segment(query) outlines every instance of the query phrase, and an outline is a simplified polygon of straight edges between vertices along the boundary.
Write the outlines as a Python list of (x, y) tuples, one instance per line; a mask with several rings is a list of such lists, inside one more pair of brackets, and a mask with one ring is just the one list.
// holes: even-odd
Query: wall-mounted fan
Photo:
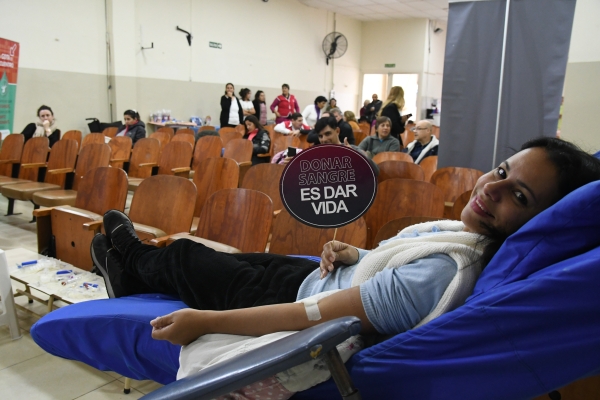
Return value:
[(323, 50), (326, 56), (326, 60), (327, 66), (330, 59), (338, 58), (344, 55), (346, 51), (348, 46), (348, 42), (345, 36), (338, 32), (330, 32), (324, 39), (322, 45)]

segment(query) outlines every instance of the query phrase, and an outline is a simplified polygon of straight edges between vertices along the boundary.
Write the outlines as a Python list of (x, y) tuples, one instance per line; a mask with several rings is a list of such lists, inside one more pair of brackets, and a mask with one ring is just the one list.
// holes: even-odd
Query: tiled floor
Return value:
[[(12, 340), (7, 326), (0, 326), (0, 399), (21, 400), (37, 400), (54, 399), (59, 400), (80, 399), (85, 400), (122, 399), (135, 400), (163, 385), (151, 381), (132, 381), (130, 394), (123, 394), (124, 378), (116, 373), (99, 371), (82, 363), (63, 359), (50, 355), (36, 345), (29, 334), (30, 327), (39, 319), (35, 316), (19, 309), (18, 316), (22, 335), (22, 339)], [(33, 206), (29, 203), (17, 201), (15, 205), (15, 212), (22, 212), (22, 215), (5, 216), (8, 200), (0, 195), (0, 249), (6, 250), (19, 247), (37, 251), (35, 224), (29, 223)], [(38, 303), (28, 304), (26, 298), (18, 297), (15, 302), (42, 315), (46, 312), (46, 307)], [(20, 284), (13, 281), (13, 289)]]

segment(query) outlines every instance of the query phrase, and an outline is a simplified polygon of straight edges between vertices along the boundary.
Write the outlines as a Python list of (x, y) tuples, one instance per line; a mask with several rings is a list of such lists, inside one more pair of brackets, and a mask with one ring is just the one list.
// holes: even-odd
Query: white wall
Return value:
[(599, 103), (600, 83), (600, 46), (597, 41), (600, 36), (600, 2), (596, 0), (577, 0), (566, 74), (564, 93), (563, 118), (561, 129), (561, 137), (579, 144), (583, 149), (593, 152), (600, 150), (600, 137), (597, 126), (596, 117)]
[(98, 117), (104, 119), (108, 118), (108, 99), (106, 91), (107, 79), (106, 79), (107, 67), (105, 36), (105, 0), (34, 0), (20, 1), (0, 0), (0, 37), (15, 41), (20, 43), (19, 73), (17, 87), (14, 130), (19, 131), (28, 123), (34, 121), (36, 109), (43, 103), (52, 107), (57, 118), (58, 125), (62, 130), (86, 128), (85, 117)]

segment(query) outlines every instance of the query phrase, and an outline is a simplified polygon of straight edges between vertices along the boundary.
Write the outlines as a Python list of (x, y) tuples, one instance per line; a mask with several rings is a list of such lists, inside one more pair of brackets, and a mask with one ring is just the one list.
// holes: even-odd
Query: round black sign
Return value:
[(367, 158), (358, 151), (350, 147), (341, 145), (324, 144), (309, 148), (301, 152), (290, 161), (283, 172), (280, 182), (280, 191), (283, 204), (290, 214), (299, 221), (307, 225), (319, 228), (330, 228), (343, 226), (352, 222), (364, 214), (369, 208), (373, 202), (377, 191), (377, 177)]

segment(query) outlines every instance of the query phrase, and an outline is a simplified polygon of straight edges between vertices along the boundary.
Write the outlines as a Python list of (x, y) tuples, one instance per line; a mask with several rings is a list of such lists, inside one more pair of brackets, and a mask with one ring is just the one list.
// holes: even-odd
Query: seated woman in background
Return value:
[[(106, 212), (103, 223), (107, 236), (98, 233), (92, 243), (92, 259), (104, 277), (111, 298), (147, 291), (176, 295), (191, 308), (179, 310), (151, 321), (153, 338), (185, 345), (208, 333), (260, 336), (276, 332), (300, 330), (343, 316), (357, 316), (361, 321), (361, 333), (392, 335), (411, 329), (461, 305), (470, 294), (480, 273), (506, 238), (535, 216), (577, 188), (600, 178), (600, 161), (571, 144), (556, 138), (543, 137), (526, 142), (520, 151), (480, 178), (475, 185), (469, 202), (462, 211), (461, 221), (437, 221), (409, 227), (369, 252), (338, 241), (326, 243), (319, 263), (306, 259), (265, 253), (237, 254), (220, 253), (194, 241), (181, 239), (164, 248), (143, 244), (137, 236), (129, 219), (116, 209)], [(304, 304), (294, 302), (332, 290), (339, 290), (317, 301), (318, 315), (308, 312)], [(323, 142), (340, 132), (320, 120), (316, 127)]]
[(243, 114), (243, 110), (239, 100), (234, 93), (234, 86), (231, 82), (226, 84), (225, 92), (220, 101), (221, 108), (220, 119), (220, 127), (234, 127), (242, 123), (244, 117)]
[(361, 130), (356, 119), (355, 115), (351, 110), (350, 112), (349, 110), (344, 112), (344, 120), (352, 127), (353, 131), (359, 131)]
[(323, 96), (317, 96), (314, 101), (314, 105), (309, 105), (303, 110), (302, 114), (304, 122), (307, 125), (311, 128), (313, 128), (318, 120), (321, 116), (321, 111), (324, 107), (328, 100)]
[(269, 134), (260, 123), (256, 117), (252, 115), (246, 117), (244, 123), (246, 132), (243, 138), (252, 141), (253, 146), (252, 161), (252, 165), (260, 163), (268, 163), (269, 159), (266, 157), (258, 157), (259, 154), (265, 154), (269, 152), (271, 143)]
[(45, 105), (38, 108), (37, 113), (39, 120), (31, 123), (26, 126), (22, 132), (25, 142), (33, 137), (47, 136), (49, 140), (49, 146), (51, 147), (61, 138), (61, 131), (57, 128), (56, 123), (52, 109)]
[(390, 135), (391, 129), (391, 120), (387, 117), (377, 117), (375, 129), (376, 129), (376, 136), (368, 136), (359, 144), (359, 148), (366, 152), (369, 157), (371, 158), (381, 152), (400, 151), (400, 142), (395, 138)]
[(259, 121), (262, 126), (267, 125), (267, 109), (265, 95), (263, 91), (260, 90), (256, 92), (254, 100), (252, 101), (255, 111), (255, 115)]
[(335, 98), (331, 98), (325, 109), (326, 112), (329, 112), (331, 109), (336, 108), (337, 108), (337, 101)]
[(244, 117), (250, 115), (255, 115), (256, 113), (253, 103), (250, 99), (251, 95), (251, 90), (247, 88), (243, 88), (239, 93), (240, 97), (240, 104), (241, 104)]
[(132, 145), (134, 145), (138, 140), (146, 137), (146, 133), (145, 126), (144, 122), (140, 121), (140, 117), (138, 111), (129, 109), (124, 112), (124, 125), (121, 129), (115, 136), (129, 136), (132, 140)]

